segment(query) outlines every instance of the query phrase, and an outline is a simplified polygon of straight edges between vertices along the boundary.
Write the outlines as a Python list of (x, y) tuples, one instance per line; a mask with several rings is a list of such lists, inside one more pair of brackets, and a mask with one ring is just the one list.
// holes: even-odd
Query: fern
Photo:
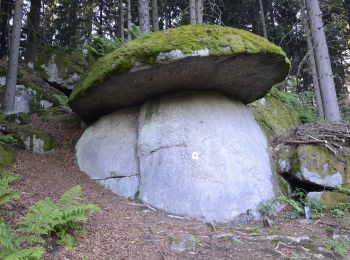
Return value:
[(24, 249), (20, 248), (19, 244), (19, 240), (15, 238), (13, 230), (3, 222), (0, 222), (0, 257), (5, 260), (16, 260), (20, 259), (27, 260), (34, 260), (41, 259), (42, 255), (46, 252), (41, 248), (37, 247), (25, 248)]
[[(58, 203), (55, 203), (51, 200), (47, 198), (38, 202), (32, 207), (30, 209), (28, 213), (20, 223), (19, 231), (25, 234), (22, 240), (32, 245), (45, 242), (44, 238), (51, 235), (56, 235), (59, 239), (59, 243), (67, 244), (67, 247), (71, 245), (70, 242), (74, 244), (74, 240), (68, 240), (68, 232), (70, 231), (79, 230), (81, 223), (88, 221), (87, 214), (99, 210), (94, 204), (81, 204), (81, 191), (80, 186), (75, 186), (62, 195)], [(63, 237), (63, 241), (61, 241)]]
[(73, 236), (63, 231), (59, 233), (58, 236), (59, 237), (58, 244), (63, 246), (68, 250), (72, 250), (74, 248), (75, 240)]
[(16, 176), (10, 173), (4, 173), (4, 172), (0, 174), (0, 205), (6, 204), (7, 203), (15, 199), (17, 199), (20, 197), (19, 196), (16, 192), (11, 189), (9, 185), (14, 182), (17, 178)]
[(11, 145), (12, 146), (17, 144), (17, 140), (14, 136), (13, 134), (5, 134), (7, 135), (0, 133), (0, 143), (5, 144)]

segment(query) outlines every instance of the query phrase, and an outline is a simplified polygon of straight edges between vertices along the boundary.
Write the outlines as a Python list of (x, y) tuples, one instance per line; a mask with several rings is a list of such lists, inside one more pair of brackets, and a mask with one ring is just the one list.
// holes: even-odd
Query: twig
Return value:
[(157, 249), (157, 250), (162, 256), (164, 260), (167, 260), (167, 258), (165, 254), (163, 252), (159, 247), (155, 240), (154, 240), (152, 235), (153, 235), (152, 229), (150, 227), (149, 229), (149, 233), (150, 231), (149, 237), (152, 243)]

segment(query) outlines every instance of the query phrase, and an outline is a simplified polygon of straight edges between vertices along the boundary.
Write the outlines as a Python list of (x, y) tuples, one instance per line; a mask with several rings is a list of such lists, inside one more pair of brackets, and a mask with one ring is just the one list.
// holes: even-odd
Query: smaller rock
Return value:
[(342, 204), (346, 203), (350, 203), (350, 197), (342, 193), (336, 192), (325, 191), (323, 192), (310, 192), (307, 194), (305, 199), (308, 204), (317, 203), (322, 203), (323, 207), (328, 210), (339, 208)]
[(347, 161), (349, 161), (349, 154), (345, 151), (340, 153), (336, 156), (332, 154), (324, 148), (318, 146), (306, 145), (302, 145), (297, 148), (296, 156), (293, 161), (293, 166), (292, 173), (294, 177), (301, 181), (318, 185), (328, 188), (335, 188), (344, 184), (345, 184), (346, 176), (350, 174), (347, 168)]
[(58, 146), (56, 142), (47, 134), (41, 131), (36, 130), (32, 130), (32, 129), (26, 126), (22, 126), (24, 127), (19, 127), (16, 129), (16, 133), (17, 139), (21, 140), (26, 150), (30, 151), (31, 152), (40, 154), (45, 153), (53, 152), (57, 147)]
[(171, 250), (172, 250), (179, 253), (186, 251), (190, 251), (193, 252), (200, 247), (202, 247), (203, 243), (203, 239), (197, 236), (193, 235), (182, 235), (180, 236), (175, 236), (171, 238)]

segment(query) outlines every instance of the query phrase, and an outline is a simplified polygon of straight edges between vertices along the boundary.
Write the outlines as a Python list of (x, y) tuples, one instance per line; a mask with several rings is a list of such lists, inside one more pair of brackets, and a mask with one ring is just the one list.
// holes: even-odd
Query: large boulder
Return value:
[(233, 222), (245, 222), (259, 216), (256, 209), (258, 204), (275, 196), (278, 188), (272, 169), (267, 141), (246, 104), (264, 96), (272, 86), (284, 79), (289, 69), (289, 62), (282, 50), (263, 38), (241, 30), (219, 26), (197, 25), (177, 28), (143, 36), (97, 61), (72, 92), (69, 102), (71, 108), (87, 121), (92, 121), (102, 117), (87, 129), (77, 144), (77, 160), (81, 169), (97, 181), (117, 194), (138, 199), (155, 207), (173, 213), (220, 223)]
[(257, 217), (256, 206), (261, 202), (274, 197), (276, 191), (274, 177), (270, 161), (267, 142), (249, 109), (241, 102), (224, 96), (215, 92), (183, 92), (154, 99), (141, 106), (139, 114), (137, 108), (123, 109), (108, 115), (102, 118), (86, 130), (76, 146), (78, 163), (81, 169), (117, 194), (134, 198), (137, 193), (139, 199), (158, 208), (174, 213), (217, 222), (229, 222), (250, 210)]
[(72, 109), (86, 119), (92, 120), (114, 111), (119, 108), (141, 103), (155, 96), (175, 91), (190, 90), (214, 90), (236, 98), (245, 103), (249, 103), (264, 96), (273, 85), (283, 80), (289, 71), (289, 62), (281, 48), (274, 45), (262, 37), (238, 29), (209, 25), (191, 26), (185, 26), (146, 35), (126, 44), (125, 46), (98, 60), (78, 84), (70, 97), (70, 105)]

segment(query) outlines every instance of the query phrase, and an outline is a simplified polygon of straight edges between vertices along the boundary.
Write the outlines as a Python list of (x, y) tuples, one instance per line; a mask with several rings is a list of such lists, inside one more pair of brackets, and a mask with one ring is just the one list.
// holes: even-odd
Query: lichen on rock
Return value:
[(302, 145), (297, 148), (296, 156), (294, 158), (292, 168), (292, 176), (300, 180), (330, 188), (334, 188), (343, 185), (348, 185), (350, 182), (350, 150), (345, 148), (336, 155), (333, 154), (325, 148), (313, 145)]

